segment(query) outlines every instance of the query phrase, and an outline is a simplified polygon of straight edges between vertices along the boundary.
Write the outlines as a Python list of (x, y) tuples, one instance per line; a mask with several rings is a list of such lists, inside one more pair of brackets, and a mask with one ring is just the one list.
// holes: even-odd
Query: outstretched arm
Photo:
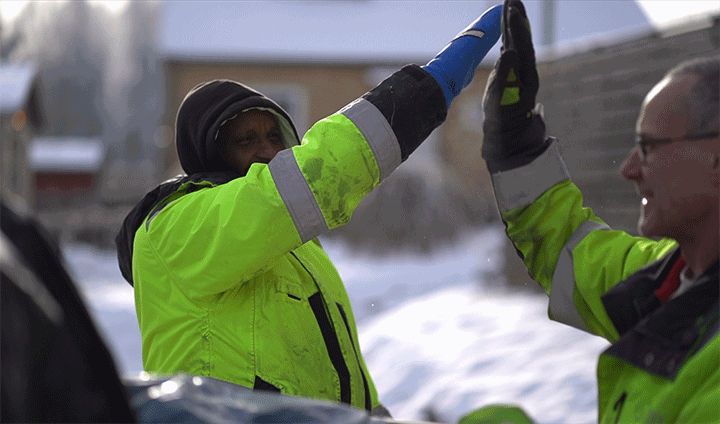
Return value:
[[(206, 184), (203, 188), (176, 194), (184, 200), (170, 203), (139, 231), (137, 237), (145, 238), (146, 251), (137, 253), (138, 258), (157, 253), (169, 274), (184, 273), (177, 276), (177, 281), (192, 281), (193, 297), (222, 292), (268, 269), (277, 258), (333, 228), (348, 222), (361, 199), (399, 166), (444, 120), (453, 97), (470, 82), (477, 66), (499, 37), (500, 15), (499, 6), (489, 10), (456, 38), (426, 66), (408, 65), (338, 112), (316, 123), (304, 136), (301, 145), (281, 151), (267, 164), (254, 163), (246, 176), (221, 185)], [(176, 231), (179, 226), (186, 226), (186, 230)]]
[(505, 0), (502, 22), (502, 45), (501, 54), (489, 79), (483, 103), (485, 113), (482, 153), (490, 172), (498, 206), (510, 239), (527, 267), (531, 277), (540, 283), (550, 296), (549, 314), (553, 319), (613, 340), (617, 337), (617, 332), (607, 316), (600, 297), (608, 290), (644, 265), (662, 256), (675, 246), (669, 241), (656, 242), (611, 229), (589, 209), (584, 207), (582, 193), (571, 181), (555, 140), (546, 136), (541, 105), (535, 105), (539, 82), (529, 23), (521, 0)]

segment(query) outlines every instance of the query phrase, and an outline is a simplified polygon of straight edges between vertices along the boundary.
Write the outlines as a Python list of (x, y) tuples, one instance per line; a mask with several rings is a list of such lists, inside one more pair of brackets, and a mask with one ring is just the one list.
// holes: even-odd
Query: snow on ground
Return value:
[(133, 289), (122, 277), (119, 269), (115, 252), (99, 250), (83, 245), (65, 245), (63, 249), (69, 269), (86, 300), (86, 304), (95, 318), (96, 324), (115, 357), (119, 372), (123, 375), (134, 375), (142, 372), (141, 341), (134, 303)]
[[(454, 422), (467, 411), (490, 403), (518, 403), (538, 422), (590, 423), (596, 420), (596, 395), (595, 368), (598, 355), (607, 345), (605, 341), (549, 320), (547, 316), (547, 296), (504, 289), (498, 271), (502, 265), (502, 245), (505, 241), (503, 229), (492, 227), (466, 236), (454, 246), (431, 256), (419, 256), (407, 253), (380, 256), (356, 254), (335, 239), (323, 240), (323, 245), (345, 281), (359, 328), (360, 343), (381, 399), (397, 419), (424, 419), (428, 408), (447, 422)], [(140, 342), (132, 289), (121, 277), (114, 252), (101, 251), (78, 245), (67, 245), (64, 250), (70, 267), (100, 328), (114, 353), (121, 373), (129, 376), (142, 371)]]
[(493, 403), (514, 403), (520, 405), (539, 422), (588, 423), (596, 421), (596, 392), (594, 371), (598, 354), (607, 343), (603, 340), (548, 320), (546, 314), (546, 303), (536, 296), (478, 291), (473, 285), (449, 287), (410, 301), (362, 326), (360, 332), (360, 340), (370, 370), (378, 387), (380, 398), (397, 418), (422, 419), (424, 410), (429, 407), (447, 422), (456, 422), (459, 417), (478, 407)]

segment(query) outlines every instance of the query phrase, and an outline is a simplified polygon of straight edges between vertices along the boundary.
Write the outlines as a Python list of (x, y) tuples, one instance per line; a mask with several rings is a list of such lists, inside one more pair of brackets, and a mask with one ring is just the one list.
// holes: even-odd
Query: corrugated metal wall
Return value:
[(660, 33), (653, 33), (605, 47), (571, 55), (543, 63), (539, 67), (541, 86), (538, 101), (544, 104), (548, 134), (558, 138), (566, 162), (573, 178), (585, 195), (586, 204), (614, 228), (636, 233), (639, 200), (632, 184), (620, 177), (619, 168), (634, 142), (635, 123), (644, 96), (663, 76), (666, 71), (682, 61), (696, 57), (720, 54), (720, 17), (715, 17), (712, 27), (682, 32), (682, 27), (674, 30), (680, 34), (665, 37)]

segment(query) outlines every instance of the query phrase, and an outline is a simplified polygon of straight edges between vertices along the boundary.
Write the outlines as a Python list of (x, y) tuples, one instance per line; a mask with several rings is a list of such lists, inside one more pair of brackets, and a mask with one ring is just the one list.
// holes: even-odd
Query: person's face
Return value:
[(267, 111), (257, 110), (248, 110), (240, 114), (235, 118), (222, 126), (218, 137), (218, 141), (221, 157), (232, 167), (245, 176), (252, 163), (269, 163), (279, 151), (283, 150), (284, 146), (281, 131), (273, 114)]
[[(718, 215), (718, 149), (719, 141), (717, 136), (691, 140), (679, 140), (695, 134), (687, 134), (686, 127), (689, 119), (685, 99), (696, 79), (693, 75), (661, 80), (647, 95), (642, 105), (636, 127), (637, 138), (648, 143), (645, 154), (641, 154), (639, 147), (633, 149), (622, 165), (621, 172), (623, 177), (634, 182), (638, 193), (642, 197), (638, 229), (641, 235), (649, 237), (670, 237), (676, 240), (693, 237), (708, 227), (704, 224), (712, 219), (712, 214)], [(667, 142), (652, 144), (653, 140), (674, 139)]]

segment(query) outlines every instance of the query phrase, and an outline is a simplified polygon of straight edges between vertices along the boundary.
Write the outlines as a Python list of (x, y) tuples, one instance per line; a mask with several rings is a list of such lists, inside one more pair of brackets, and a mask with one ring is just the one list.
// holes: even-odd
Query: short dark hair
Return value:
[(720, 129), (720, 55), (711, 57), (702, 57), (684, 61), (671, 69), (666, 73), (665, 78), (675, 78), (687, 75), (693, 75), (697, 77), (697, 81), (690, 91), (687, 104), (690, 118), (686, 129), (689, 134), (698, 134), (714, 132)]

